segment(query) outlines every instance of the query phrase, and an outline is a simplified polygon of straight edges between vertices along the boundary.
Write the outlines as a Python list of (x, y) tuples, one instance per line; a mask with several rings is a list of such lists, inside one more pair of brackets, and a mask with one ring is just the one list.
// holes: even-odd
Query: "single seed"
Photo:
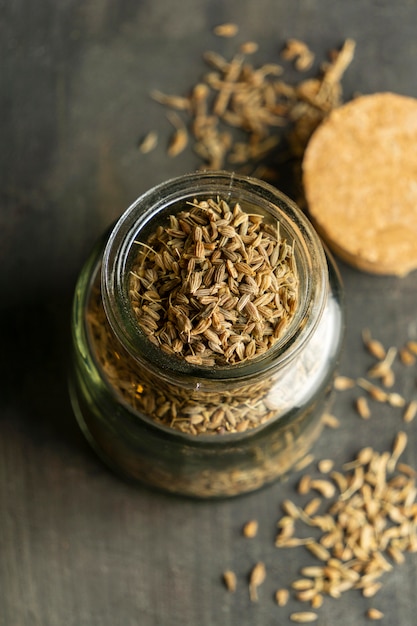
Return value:
[(310, 484), (311, 488), (317, 491), (326, 498), (332, 498), (335, 493), (335, 488), (334, 484), (329, 481), (321, 479), (317, 479), (315, 480), (311, 480)]
[(298, 519), (300, 517), (300, 513), (299, 509), (291, 500), (287, 499), (282, 502), (282, 507), (285, 513), (294, 519)]
[(289, 597), (289, 592), (286, 588), (281, 588), (276, 591), (275, 595), (275, 599), (278, 606), (283, 607), (287, 604)]
[(139, 145), (139, 149), (143, 154), (147, 154), (157, 147), (158, 139), (158, 134), (154, 131), (150, 131), (142, 140)]
[(290, 620), (297, 623), (311, 623), (317, 621), (318, 617), (318, 613), (312, 612), (307, 611), (305, 612), (295, 612), (290, 615)]
[(303, 458), (295, 464), (294, 469), (296, 471), (300, 471), (304, 469), (312, 463), (314, 462), (314, 455), (310, 453), (306, 455)]
[(305, 546), (313, 541), (312, 537), (302, 538), (291, 537), (287, 539), (285, 539), (282, 541), (276, 541), (275, 546), (278, 547), (294, 548), (302, 546)]
[(340, 423), (338, 419), (338, 418), (333, 415), (326, 413), (322, 416), (322, 424), (327, 427), (332, 429), (336, 429), (340, 427)]
[(318, 464), (318, 468), (321, 473), (326, 474), (330, 472), (333, 468), (334, 464), (334, 461), (330, 459), (322, 459)]
[(327, 561), (330, 557), (331, 556), (329, 551), (323, 546), (322, 545), (315, 542), (311, 542), (306, 544), (307, 549), (315, 556), (320, 560), (325, 561)]
[(248, 538), (252, 538), (256, 536), (258, 531), (258, 524), (257, 520), (250, 520), (244, 525), (243, 530), (243, 535)]
[(309, 501), (304, 508), (304, 512), (307, 516), (311, 516), (315, 514), (319, 508), (322, 502), (321, 498), (316, 497)]
[(223, 37), (234, 37), (238, 32), (238, 27), (236, 24), (232, 23), (223, 23), (225, 24), (220, 24), (216, 26), (213, 30), (213, 31), (216, 36)]
[(298, 579), (294, 581), (291, 583), (291, 587), (296, 590), (304, 590), (311, 589), (314, 585), (314, 581), (310, 578), (304, 578), (302, 579)]
[(407, 423), (413, 421), (417, 413), (417, 401), (415, 400), (414, 400), (410, 402), (409, 403), (406, 408), (403, 415), (403, 421)]
[(318, 593), (311, 599), (311, 607), (314, 609), (320, 609), (323, 604), (324, 599), (322, 594)]
[(188, 133), (186, 128), (184, 124), (179, 116), (172, 111), (168, 116), (169, 119), (174, 126), (175, 127), (175, 131), (171, 138), (167, 151), (168, 156), (175, 157), (179, 155), (186, 147), (188, 143)]
[(355, 382), (353, 379), (346, 376), (337, 376), (334, 381), (334, 388), (339, 391), (350, 389), (354, 387), (355, 386)]
[(406, 347), (409, 351), (416, 355), (417, 355), (417, 341), (413, 341), (411, 340), (407, 342)]
[(399, 353), (402, 364), (406, 366), (411, 366), (415, 364), (416, 360), (416, 355), (408, 349), (407, 350), (407, 347), (400, 349)]
[(379, 582), (375, 582), (369, 584), (363, 588), (362, 593), (363, 596), (368, 598), (373, 597), (374, 597), (381, 588), (383, 583)]
[(390, 369), (383, 375), (382, 380), (382, 382), (385, 387), (390, 388), (394, 385), (395, 381), (395, 375), (392, 369)]
[(355, 405), (357, 411), (359, 415), (362, 419), (369, 419), (371, 416), (371, 412), (366, 397), (362, 396), (360, 396), (356, 401)]
[(406, 400), (398, 393), (389, 393), (387, 399), (389, 404), (394, 407), (404, 407), (406, 403)]
[(237, 583), (236, 576), (234, 572), (230, 570), (228, 570), (223, 573), (223, 579), (226, 587), (228, 591), (232, 593), (236, 591)]
[(258, 587), (265, 581), (266, 575), (266, 571), (264, 563), (258, 562), (254, 567), (251, 572), (250, 576), (249, 585), (250, 598), (252, 602), (258, 602)]
[(363, 342), (365, 346), (372, 356), (378, 359), (384, 359), (386, 355), (386, 351), (383, 345), (380, 341), (373, 339), (369, 330), (370, 329), (364, 329), (362, 333)]
[(398, 460), (401, 455), (404, 451), (407, 445), (408, 439), (408, 435), (403, 431), (398, 432), (394, 441), (393, 448), (391, 456), (387, 464), (387, 471), (392, 472), (394, 471)]
[(301, 569), (301, 574), (304, 576), (314, 578), (319, 578), (323, 576), (324, 574), (324, 567), (320, 566), (307, 566)]
[(297, 489), (299, 494), (303, 495), (307, 494), (310, 490), (311, 481), (311, 477), (307, 474), (305, 474), (300, 480), (298, 484), (298, 488)]
[(366, 613), (366, 617), (371, 620), (379, 620), (383, 619), (384, 615), (379, 609), (374, 608), (370, 608)]
[(257, 51), (259, 47), (257, 43), (252, 41), (248, 41), (240, 45), (240, 51), (242, 54), (249, 55), (253, 54)]
[(402, 463), (398, 463), (396, 467), (397, 470), (402, 473), (408, 476), (409, 477), (413, 478), (417, 477), (417, 471), (413, 468), (406, 464)]

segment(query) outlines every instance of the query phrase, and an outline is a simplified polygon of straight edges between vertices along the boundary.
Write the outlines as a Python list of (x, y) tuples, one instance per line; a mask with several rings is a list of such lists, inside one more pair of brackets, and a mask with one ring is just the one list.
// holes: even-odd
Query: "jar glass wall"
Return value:
[[(191, 174), (162, 184), (142, 196), (124, 213), (111, 232), (100, 241), (80, 274), (75, 293), (73, 312), (73, 359), (70, 388), (73, 407), (84, 434), (105, 462), (126, 477), (175, 493), (199, 497), (219, 497), (236, 495), (257, 489), (283, 475), (308, 452), (321, 430), (321, 417), (326, 408), (341, 347), (343, 328), (342, 290), (337, 270), (305, 216), (288, 198), (272, 187), (254, 179), (221, 172)], [(195, 361), (186, 361), (150, 341), (138, 324), (130, 297), (132, 273), (138, 246), (145, 246), (157, 226), (166, 228), (170, 218), (197, 201), (219, 198), (249, 214), (260, 215), (266, 223), (279, 224), (281, 236), (292, 245), (298, 278), (298, 300), (296, 310), (282, 333), (269, 349), (250, 359), (208, 367)]]

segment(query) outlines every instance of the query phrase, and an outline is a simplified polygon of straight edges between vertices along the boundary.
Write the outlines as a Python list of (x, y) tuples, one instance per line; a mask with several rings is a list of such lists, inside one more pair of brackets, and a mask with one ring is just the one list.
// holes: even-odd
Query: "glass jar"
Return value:
[[(173, 493), (203, 498), (233, 496), (257, 489), (284, 475), (307, 454), (321, 431), (321, 418), (326, 409), (341, 348), (344, 324), (341, 283), (336, 267), (307, 219), (291, 200), (269, 185), (258, 180), (223, 172), (198, 172), (165, 182), (144, 194), (123, 214), (114, 227), (96, 246), (80, 275), (75, 292), (72, 321), (73, 355), (70, 383), (71, 398), (75, 414), (88, 441), (107, 464), (127, 478)], [(211, 199), (224, 199), (231, 207), (237, 203), (247, 213), (261, 215), (266, 222), (279, 223), (281, 235), (291, 243), (298, 274), (298, 305), (284, 332), (270, 348), (255, 358), (232, 364), (208, 366), (188, 362), (159, 348), (145, 336), (135, 317), (130, 296), (130, 277), (138, 245), (145, 245), (157, 225), (166, 228), (170, 218), (190, 204)]]

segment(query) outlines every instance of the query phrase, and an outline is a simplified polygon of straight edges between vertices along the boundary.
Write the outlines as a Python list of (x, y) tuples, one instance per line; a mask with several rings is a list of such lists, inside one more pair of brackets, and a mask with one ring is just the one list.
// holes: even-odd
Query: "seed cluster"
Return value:
[[(318, 75), (293, 84), (283, 79), (284, 68), (281, 64), (269, 63), (256, 67), (247, 61), (247, 56), (255, 53), (259, 46), (254, 42), (244, 42), (230, 61), (216, 52), (208, 51), (202, 57), (211, 70), (190, 91), (186, 96), (168, 95), (158, 91), (151, 92), (153, 99), (172, 110), (176, 111), (183, 117), (169, 118), (175, 129), (167, 149), (168, 155), (175, 156), (182, 153), (192, 138), (194, 152), (202, 159), (204, 169), (224, 169), (240, 167), (243, 172), (276, 182), (278, 168), (265, 165), (281, 146), (288, 152), (287, 159), (300, 159), (313, 131), (334, 108), (342, 104), (341, 78), (352, 60), (356, 44), (348, 38), (340, 50), (330, 52), (330, 60), (322, 64)], [(282, 51), (283, 61), (292, 61), (296, 70), (304, 72), (310, 69), (314, 60), (314, 55), (305, 43), (291, 38)], [(149, 146), (156, 147), (155, 132), (151, 130), (141, 144), (141, 150), (149, 153)], [(217, 34), (234, 36), (238, 29), (226, 24)]]
[[(380, 452), (369, 446), (362, 448), (353, 460), (338, 469), (333, 458), (323, 458), (316, 463), (313, 455), (309, 452), (295, 467), (295, 471), (303, 471), (296, 488), (298, 498), (287, 499), (280, 503), (284, 513), (277, 523), (278, 531), (274, 545), (280, 549), (296, 549), (306, 551), (318, 561), (315, 565), (310, 562), (301, 568), (299, 577), (275, 592), (275, 602), (280, 607), (285, 607), (291, 598), (308, 605), (307, 610), (292, 611), (288, 616), (290, 622), (301, 623), (317, 622), (319, 618), (318, 612), (326, 597), (338, 598), (348, 590), (357, 590), (370, 601), (382, 589), (384, 576), (396, 565), (405, 562), (406, 554), (417, 552), (417, 470), (400, 460), (407, 448), (408, 434), (401, 429), (394, 437), (391, 449)], [(417, 356), (417, 342), (409, 341), (400, 349), (386, 348), (365, 329), (363, 333), (363, 342), (366, 349), (376, 360), (367, 371), (368, 378), (377, 377), (383, 382), (380, 388), (363, 376), (357, 379), (341, 375), (336, 378), (334, 386), (337, 391), (360, 389), (367, 390), (370, 401), (383, 402), (394, 408), (404, 408), (403, 421), (406, 425), (415, 416), (417, 400), (408, 401), (401, 395), (388, 389), (395, 382), (394, 367), (397, 354), (401, 364), (408, 367), (416, 362), (412, 357)], [(378, 608), (371, 606), (365, 612), (366, 619), (372, 621), (382, 620), (385, 614)], [(339, 428), (340, 422), (334, 415), (326, 414), (322, 417), (322, 424), (330, 428)], [(400, 356), (406, 352), (410, 355), (406, 358)]]
[(132, 267), (130, 279), (130, 299), (139, 325), (150, 341), (170, 355), (177, 355), (192, 364), (206, 366), (234, 364), (255, 358), (267, 351), (280, 337), (295, 313), (298, 301), (298, 277), (295, 263), (293, 246), (281, 236), (279, 224), (266, 223), (261, 215), (245, 212), (237, 202), (233, 207), (223, 200), (207, 199), (193, 202), (185, 209), (169, 216), (169, 227), (159, 226), (144, 245), (138, 245), (138, 253)]
[[(336, 598), (349, 589), (360, 589), (364, 597), (373, 597), (382, 586), (380, 578), (393, 567), (392, 562), (401, 564), (404, 560), (404, 552), (417, 552), (417, 511), (415, 479), (416, 473), (408, 465), (397, 464), (400, 454), (404, 451), (407, 440), (405, 433), (400, 431), (395, 439), (392, 451), (378, 453), (370, 447), (361, 450), (354, 461), (345, 465), (342, 472), (332, 471), (326, 481), (330, 490), (319, 490), (320, 497), (313, 495), (317, 488), (317, 481), (311, 479), (308, 492), (314, 496), (303, 508), (288, 500), (283, 503), (284, 515), (278, 522), (279, 531), (275, 545), (280, 548), (305, 546), (322, 564), (301, 568), (302, 577), (291, 584), (296, 593), (296, 598), (302, 602), (321, 603), (321, 596), (327, 595)], [(312, 536), (297, 537), (294, 532), (298, 523), (302, 523), (312, 532), (318, 529), (321, 534), (318, 539)], [(335, 487), (339, 495), (321, 515), (317, 512), (324, 501), (333, 498)], [(306, 494), (305, 483), (302, 491)]]
[[(142, 366), (121, 346), (110, 327), (102, 302), (99, 275), (97, 275), (86, 313), (88, 333), (98, 361), (110, 386), (134, 409), (147, 416), (157, 423), (191, 435), (234, 433), (241, 433), (264, 424), (288, 411), (294, 404), (294, 385), (288, 394), (288, 380), (269, 376), (251, 382), (245, 381), (231, 390), (188, 389), (167, 381), (161, 386), (160, 379), (147, 368)], [(198, 481), (194, 476), (192, 483), (193, 494), (200, 496), (209, 496), (220, 489), (224, 495), (234, 495), (241, 490), (243, 483), (249, 489), (254, 489), (284, 473), (299, 459), (305, 460), (308, 449), (321, 430), (320, 414), (312, 416), (304, 410), (294, 419), (270, 435), (269, 446), (271, 456), (260, 456), (256, 465), (251, 468), (235, 469), (231, 472), (211, 472), (208, 468)], [(308, 362), (297, 361), (297, 370), (301, 387), (314, 369), (317, 342), (313, 340), (307, 354)], [(157, 476), (156, 470), (152, 470), (157, 486), (167, 486), (166, 475)], [(183, 484), (177, 487), (189, 490), (191, 486), (186, 476)], [(270, 397), (272, 390), (274, 394), (274, 401)], [(326, 420), (335, 419), (327, 416)]]
[[(303, 507), (288, 499), (281, 503), (284, 514), (277, 523), (278, 529), (275, 546), (280, 549), (300, 548), (308, 550), (320, 563), (301, 567), (301, 577), (292, 582), (288, 588), (279, 588), (274, 595), (278, 606), (285, 607), (292, 591), (296, 600), (310, 605), (311, 610), (293, 612), (289, 617), (292, 622), (307, 623), (318, 620), (317, 609), (321, 608), (325, 595), (336, 599), (349, 590), (358, 589), (366, 599), (374, 597), (382, 587), (382, 577), (397, 564), (404, 563), (406, 552), (417, 552), (417, 490), (415, 482), (417, 472), (407, 464), (398, 462), (407, 445), (407, 434), (400, 430), (395, 437), (391, 451), (377, 452), (371, 447), (362, 448), (352, 461), (345, 464), (341, 471), (334, 470), (329, 458), (318, 462), (317, 468), (322, 477), (314, 478), (308, 473), (301, 477), (297, 490), (300, 496), (312, 496)], [(266, 569), (263, 562), (258, 562), (249, 573), (249, 593), (251, 601), (258, 602), (258, 587), (266, 580)], [(371, 620), (382, 619), (383, 614), (378, 608), (370, 607), (365, 615)], [(224, 573), (225, 584), (230, 591), (236, 591), (237, 578), (234, 573), (232, 590)]]

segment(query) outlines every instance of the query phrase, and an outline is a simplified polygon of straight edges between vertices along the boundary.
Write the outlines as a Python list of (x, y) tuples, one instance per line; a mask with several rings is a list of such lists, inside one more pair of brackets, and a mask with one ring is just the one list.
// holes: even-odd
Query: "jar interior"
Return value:
[[(265, 376), (271, 368), (284, 367), (289, 360), (294, 358), (313, 332), (319, 321), (326, 302), (326, 263), (320, 242), (308, 221), (288, 198), (270, 186), (246, 177), (238, 177), (228, 174), (215, 173), (204, 176), (204, 183), (199, 175), (188, 177), (186, 186), (179, 185), (176, 179), (170, 185), (164, 184), (164, 195), (158, 188), (141, 197), (126, 213), (116, 226), (106, 247), (103, 264), (102, 283), (104, 304), (107, 315), (114, 332), (133, 357), (149, 368), (163, 375), (169, 381), (180, 377), (193, 387), (213, 381), (224, 381), (241, 380)], [(169, 225), (170, 216), (187, 209), (191, 203), (210, 199), (224, 199), (232, 208), (237, 202), (244, 212), (260, 214), (266, 223), (273, 224), (278, 221), (282, 237), (294, 245), (294, 254), (298, 275), (298, 306), (284, 333), (267, 352), (249, 361), (239, 364), (209, 367), (192, 365), (177, 357), (168, 355), (150, 342), (141, 330), (134, 316), (129, 296), (129, 277), (139, 246), (146, 246), (149, 238), (158, 226), (165, 228)]]

